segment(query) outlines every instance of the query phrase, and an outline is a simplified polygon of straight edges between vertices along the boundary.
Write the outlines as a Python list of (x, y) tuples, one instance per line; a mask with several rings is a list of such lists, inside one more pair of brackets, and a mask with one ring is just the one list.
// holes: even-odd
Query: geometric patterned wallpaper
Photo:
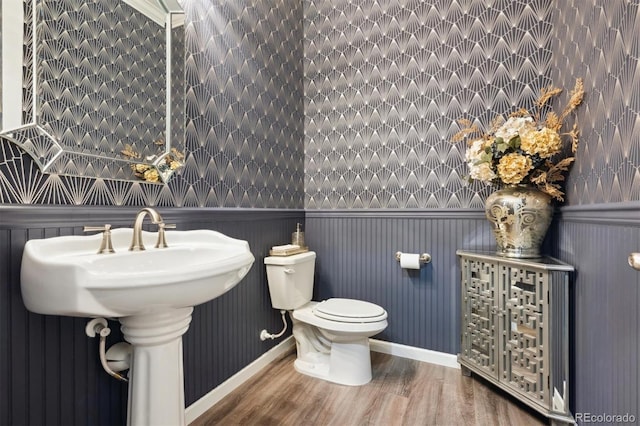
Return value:
[(568, 82), (574, 77), (583, 76), (586, 94), (584, 104), (576, 111), (581, 135), (577, 157), (568, 179), (566, 198), (568, 205), (610, 203), (640, 200), (640, 6), (638, 1), (567, 0), (555, 2), (556, 8), (552, 17), (554, 32), (552, 39), (552, 78), (556, 81)]
[(541, 87), (552, 83), (569, 88), (577, 76), (585, 78), (586, 102), (577, 111), (582, 141), (567, 183), (567, 205), (640, 200), (640, 69), (640, 18), (638, 1), (567, 0), (563, 2), (510, 0), (346, 1), (296, 0), (265, 1), (191, 0), (182, 2), (186, 13), (186, 157), (184, 169), (166, 185), (41, 174), (28, 156), (7, 141), (0, 141), (0, 203), (289, 208), (480, 208), (491, 189), (465, 180), (464, 143), (453, 145), (448, 140), (458, 130), (455, 120), (464, 115), (485, 126), (494, 115), (529, 105)]
[(530, 107), (542, 87), (549, 85), (551, 10), (557, 3), (550, 0), (464, 0), (392, 1), (306, 0), (305, 5), (305, 44), (304, 48), (305, 98), (305, 207), (309, 209), (362, 208), (482, 208), (490, 189), (481, 183), (467, 184), (465, 177), (468, 173), (464, 160), (465, 143), (451, 144), (450, 139), (458, 130), (456, 119), (467, 117), (486, 127), (495, 115), (506, 114), (520, 107)]
[(214, 207), (302, 208), (304, 192), (303, 105), (302, 48), (302, 4), (293, 0), (266, 1), (190, 0), (182, 2), (186, 15), (185, 33), (186, 55), (186, 112), (185, 167), (165, 185), (42, 174), (33, 161), (16, 146), (5, 140), (0, 140), (0, 203), (13, 204), (136, 205)]
[(303, 106), (302, 63), (302, 5), (296, 0), (231, 1), (227, 0), (184, 0), (182, 4), (188, 18), (186, 75), (187, 83), (187, 124), (186, 150), (189, 154), (183, 173), (169, 184), (179, 205), (223, 207), (302, 208), (304, 189)]

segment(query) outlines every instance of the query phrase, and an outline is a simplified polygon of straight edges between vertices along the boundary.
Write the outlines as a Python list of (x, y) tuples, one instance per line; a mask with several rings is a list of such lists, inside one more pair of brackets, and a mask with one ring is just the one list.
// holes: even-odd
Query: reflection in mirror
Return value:
[(2, 37), (1, 135), (17, 144), (33, 158), (43, 172), (108, 179), (143, 179), (150, 182), (166, 181), (181, 164), (184, 138), (184, 14), (176, 0), (98, 0), (78, 2), (73, 0), (2, 0), (0, 33)]

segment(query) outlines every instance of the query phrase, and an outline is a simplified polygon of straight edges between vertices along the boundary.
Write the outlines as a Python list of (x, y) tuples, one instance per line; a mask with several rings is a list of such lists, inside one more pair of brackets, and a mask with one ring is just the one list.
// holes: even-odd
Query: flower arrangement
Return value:
[[(131, 169), (136, 177), (147, 182), (151, 182), (155, 183), (160, 181), (161, 176), (162, 176), (181, 167), (184, 154), (173, 147), (170, 152), (164, 156), (163, 161), (156, 165), (152, 165), (144, 163), (136, 163), (131, 165)], [(140, 154), (135, 151), (130, 145), (126, 145), (125, 149), (120, 153), (132, 159), (137, 159), (141, 158)]]
[(562, 89), (554, 87), (543, 88), (536, 102), (534, 114), (525, 109), (521, 109), (511, 114), (506, 121), (500, 116), (493, 120), (487, 133), (483, 133), (471, 120), (463, 119), (458, 121), (463, 128), (451, 140), (457, 142), (468, 138), (468, 148), (465, 156), (470, 172), (470, 178), (490, 184), (532, 184), (559, 201), (563, 201), (563, 194), (559, 182), (564, 180), (564, 174), (575, 159), (574, 155), (563, 158), (556, 157), (563, 152), (565, 140), (571, 142), (571, 153), (575, 154), (578, 146), (579, 134), (576, 123), (569, 132), (559, 133), (567, 116), (582, 103), (584, 96), (583, 80), (578, 78), (566, 106), (560, 114), (550, 111), (542, 118), (543, 111), (548, 110), (548, 102), (561, 93)]
[(176, 170), (182, 166), (181, 162), (185, 155), (174, 148), (171, 148), (171, 153), (164, 156), (164, 160), (155, 166), (146, 164), (139, 163), (131, 165), (134, 175), (138, 178), (148, 182), (159, 182), (162, 175), (164, 175), (171, 171)]

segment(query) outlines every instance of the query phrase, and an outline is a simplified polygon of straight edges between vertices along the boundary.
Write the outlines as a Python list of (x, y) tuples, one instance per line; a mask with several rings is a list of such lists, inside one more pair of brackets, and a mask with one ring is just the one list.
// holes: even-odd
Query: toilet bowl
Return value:
[[(369, 338), (383, 331), (387, 326), (387, 313), (379, 306), (363, 301), (348, 299), (329, 299), (322, 302), (311, 302), (292, 312), (294, 328), (293, 332), (297, 347), (297, 358), (294, 365), (298, 372), (329, 381), (341, 384), (354, 386), (366, 384), (372, 380), (370, 355)], [(358, 305), (368, 303), (375, 315), (359, 318), (348, 311), (348, 305)], [(341, 311), (344, 315), (334, 319), (328, 319), (326, 314), (318, 310), (324, 306), (340, 306)], [(308, 329), (312, 327), (319, 332), (320, 336)], [(318, 345), (324, 337), (326, 345)]]
[(354, 299), (334, 298), (318, 302), (311, 301), (315, 255), (314, 251), (286, 257), (268, 257), (264, 260), (266, 267), (273, 308), (289, 311), (293, 324), (293, 335), (296, 341), (297, 358), (294, 364), (296, 370), (303, 374), (340, 384), (356, 386), (368, 383), (372, 379), (370, 357), (369, 338), (383, 331), (387, 326), (387, 312), (381, 307), (372, 303)]

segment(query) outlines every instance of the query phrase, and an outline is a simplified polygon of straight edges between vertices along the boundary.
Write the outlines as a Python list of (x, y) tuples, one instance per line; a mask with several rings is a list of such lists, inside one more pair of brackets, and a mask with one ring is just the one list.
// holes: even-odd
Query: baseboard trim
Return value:
[(185, 409), (185, 420), (188, 425), (237, 388), (272, 362), (288, 352), (296, 345), (292, 335), (290, 336), (251, 363), (188, 407)]
[(458, 364), (456, 355), (415, 347), (374, 339), (370, 339), (370, 347), (372, 351), (388, 354), (395, 356), (411, 359), (456, 369), (460, 369), (460, 365)]

